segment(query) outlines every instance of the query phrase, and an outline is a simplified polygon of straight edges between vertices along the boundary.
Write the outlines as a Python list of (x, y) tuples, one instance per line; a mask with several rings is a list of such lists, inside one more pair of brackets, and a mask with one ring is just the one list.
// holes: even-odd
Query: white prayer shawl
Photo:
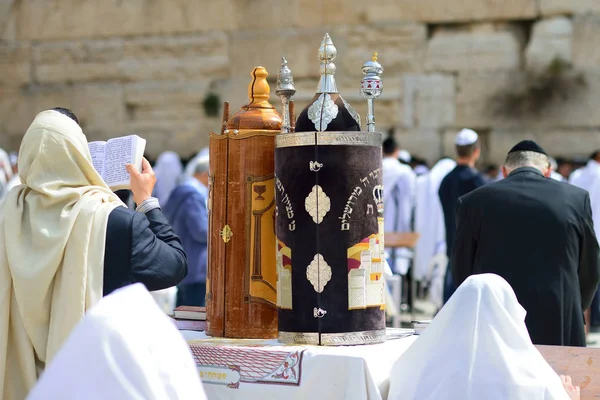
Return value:
[(161, 206), (165, 206), (172, 192), (178, 185), (180, 178), (183, 172), (183, 167), (180, 158), (177, 153), (170, 151), (162, 153), (158, 158), (156, 163), (153, 168), (156, 176), (155, 195), (158, 199)]
[(509, 284), (501, 277), (491, 274), (470, 276), (459, 288), (417, 340), (399, 359), (393, 366), (390, 377), (389, 400), (481, 400), (569, 400), (568, 396), (558, 376), (531, 342), (524, 320), (526, 314)]
[(17, 187), (8, 194), (0, 209), (0, 397), (4, 400), (22, 400), (35, 384), (40, 373), (53, 358), (72, 330), (83, 317), (86, 310), (96, 304), (102, 298), (104, 253), (108, 217), (114, 208), (123, 204), (102, 179), (93, 166), (86, 138), (76, 122), (56, 111), (45, 111), (38, 114), (23, 138), (19, 154), (19, 172), (23, 185)]
[(205, 147), (207, 148), (204, 148), (195, 156), (188, 162), (185, 168), (185, 176), (183, 180), (184, 180), (188, 179), (194, 175), (194, 171), (197, 163), (201, 158), (208, 158), (209, 156), (209, 147)]
[(600, 163), (593, 160), (589, 160), (586, 166), (576, 171), (571, 175), (569, 183), (575, 186), (579, 187), (588, 191), (590, 195), (590, 199), (592, 210), (592, 214), (596, 236), (600, 238)]
[[(414, 203), (416, 175), (410, 167), (401, 163), (397, 160), (393, 158), (384, 158), (382, 163), (384, 194), (384, 226), (385, 232), (407, 232), (412, 231), (411, 222)], [(408, 271), (408, 259), (397, 256), (402, 255), (402, 249), (395, 249), (396, 258), (395, 263), (391, 266), (394, 271), (404, 275)], [(393, 249), (387, 249), (389, 253)]]
[(422, 280), (427, 277), (431, 260), (438, 254), (446, 252), (446, 241), (444, 216), (442, 206), (438, 194), (439, 188), (445, 176), (455, 168), (456, 162), (450, 159), (442, 159), (436, 163), (430, 172), (417, 178), (416, 202), (415, 215), (415, 231), (421, 235), (415, 249), (414, 263), (415, 269), (414, 276), (416, 280)]
[(29, 400), (63, 399), (68, 400), (102, 400), (107, 399), (130, 400), (202, 400), (206, 398), (192, 355), (187, 344), (172, 322), (157, 306), (143, 285), (137, 284), (116, 291), (101, 300), (85, 317), (72, 333), (29, 396)]

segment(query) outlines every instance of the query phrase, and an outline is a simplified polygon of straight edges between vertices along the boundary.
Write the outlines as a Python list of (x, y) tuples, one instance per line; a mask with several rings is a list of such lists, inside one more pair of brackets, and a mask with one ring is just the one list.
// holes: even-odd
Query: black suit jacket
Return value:
[(525, 167), (513, 171), (506, 179), (480, 188), (461, 198), (456, 210), (457, 226), (456, 235), (451, 257), (452, 273), (458, 286), (471, 274), (492, 273), (502, 276), (513, 288), (519, 301), (528, 313), (525, 321), (534, 344), (576, 346), (586, 346), (583, 311), (589, 308), (600, 279), (599, 250), (593, 227), (590, 200), (588, 192), (565, 183), (546, 178), (537, 169)]
[(179, 238), (173, 231), (160, 209), (155, 209), (145, 214), (123, 207), (117, 207), (109, 216), (107, 228), (104, 267), (104, 296), (117, 289), (135, 283), (142, 283), (151, 291), (163, 289), (177, 285), (187, 274), (187, 260)]

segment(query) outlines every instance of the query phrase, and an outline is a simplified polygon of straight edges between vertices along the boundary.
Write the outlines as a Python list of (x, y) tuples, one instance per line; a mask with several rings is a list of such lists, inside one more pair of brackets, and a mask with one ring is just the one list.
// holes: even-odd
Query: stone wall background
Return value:
[[(251, 69), (256, 65), (265, 65), (273, 82), (282, 56), (287, 57), (299, 90), (295, 97), (298, 113), (315, 93), (319, 68), (316, 53), (324, 33), (329, 32), (337, 48), (337, 79), (341, 94), (365, 117), (366, 105), (358, 94), (362, 65), (376, 50), (384, 69), (385, 93), (376, 104), (377, 125), (381, 132), (393, 128), (403, 147), (433, 163), (442, 155), (453, 155), (453, 134), (465, 126), (480, 131), (485, 147), (484, 162), (501, 163), (507, 150), (521, 138), (535, 138), (555, 157), (586, 156), (600, 146), (600, 45), (600, 0), (369, 0), (43, 0), (0, 0), (0, 147), (17, 151), (22, 135), (37, 112), (56, 105), (74, 109), (90, 141), (134, 133), (148, 138), (148, 153), (155, 158), (163, 150), (175, 150), (185, 158), (208, 144), (208, 132), (220, 129), (220, 116), (208, 117), (202, 104), (210, 93), (230, 102), (233, 112), (245, 103)], [(279, 100), (273, 95), (272, 102), (280, 109)]]

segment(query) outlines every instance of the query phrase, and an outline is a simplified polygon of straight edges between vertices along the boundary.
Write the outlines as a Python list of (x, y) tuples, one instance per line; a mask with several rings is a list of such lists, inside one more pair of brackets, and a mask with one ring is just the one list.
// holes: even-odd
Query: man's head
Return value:
[(393, 136), (390, 136), (384, 140), (382, 146), (383, 152), (383, 156), (385, 157), (389, 157), (398, 158), (398, 155), (400, 150), (398, 145)]
[(478, 134), (474, 131), (470, 129), (462, 129), (456, 136), (455, 141), (457, 157), (460, 162), (474, 165), (477, 160), (479, 159), (481, 152), (480, 144), (478, 138)]
[(597, 150), (590, 156), (590, 160), (593, 160), (600, 163), (600, 150)]
[(552, 170), (549, 158), (546, 152), (536, 143), (530, 140), (524, 140), (516, 145), (509, 151), (502, 169), (504, 177), (507, 177), (510, 173), (516, 169), (524, 167), (532, 167), (538, 169), (545, 177), (549, 177), (552, 171)]
[(56, 107), (51, 110), (56, 111), (70, 118), (76, 122), (78, 125), (79, 123), (78, 119), (76, 116), (70, 109), (60, 107)]
[(208, 187), (209, 181), (209, 157), (202, 157), (197, 160), (194, 168), (194, 172), (193, 177), (204, 185)]

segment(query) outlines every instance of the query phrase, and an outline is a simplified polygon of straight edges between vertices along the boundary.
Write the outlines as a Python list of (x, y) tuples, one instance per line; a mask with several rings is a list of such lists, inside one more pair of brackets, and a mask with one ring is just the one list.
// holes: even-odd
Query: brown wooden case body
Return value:
[[(210, 134), (209, 235), (208, 244), (207, 306), (208, 335), (217, 337), (238, 338), (277, 338), (277, 328), (275, 246), (275, 213), (274, 158), (275, 136), (280, 132), (281, 118), (264, 109), (266, 116), (242, 120), (235, 115), (229, 120), (223, 134)], [(231, 236), (227, 235), (226, 225), (230, 228)], [(263, 110), (251, 110), (257, 115)], [(246, 129), (238, 129), (242, 125)]]

